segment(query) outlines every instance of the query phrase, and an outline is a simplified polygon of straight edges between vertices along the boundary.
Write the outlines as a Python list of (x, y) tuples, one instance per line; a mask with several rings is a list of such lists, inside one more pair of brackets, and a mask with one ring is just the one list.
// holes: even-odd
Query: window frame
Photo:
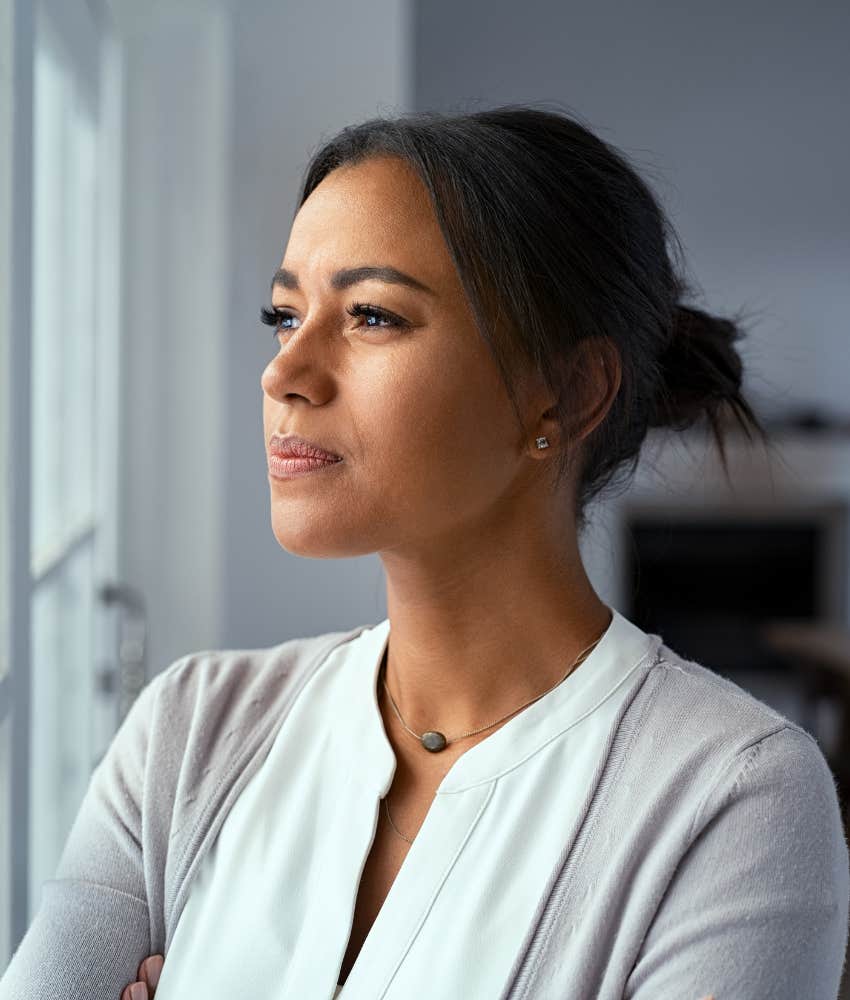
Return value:
[[(0, 739), (8, 735), (8, 760), (0, 762), (9, 784), (7, 801), (0, 804), (0, 851), (0, 881), (6, 893), (0, 892), (0, 975), (25, 934), (39, 899), (31, 899), (32, 853), (31, 819), (33, 686), (32, 606), (40, 575), (31, 558), (32, 506), (32, 401), (33, 262), (35, 174), (35, 63), (40, 9), (72, 58), (75, 83), (96, 106), (98, 126), (97, 165), (98, 189), (94, 238), (95, 354), (89, 365), (98, 386), (93, 418), (97, 424), (95, 466), (96, 516), (76, 533), (70, 533), (61, 551), (51, 552), (51, 567), (73, 558), (82, 543), (93, 546), (96, 584), (117, 578), (118, 547), (120, 343), (112, 319), (120, 313), (122, 265), (121, 261), (123, 46), (110, 8), (97, 0), (1, 0), (3, 17), (10, 21), (11, 142), (7, 143), (8, 227), (0, 233), (3, 255), (8, 257), (8, 296), (0, 296), (0, 453), (4, 474), (0, 505)], [(117, 660), (117, 611), (97, 604), (93, 623), (92, 673)], [(93, 739), (102, 745), (110, 739), (120, 719), (99, 704), (101, 727)]]

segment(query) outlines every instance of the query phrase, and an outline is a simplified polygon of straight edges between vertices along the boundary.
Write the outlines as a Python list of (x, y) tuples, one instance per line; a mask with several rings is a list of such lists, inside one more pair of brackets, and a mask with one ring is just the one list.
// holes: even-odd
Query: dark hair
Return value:
[[(768, 435), (741, 394), (742, 362), (733, 342), (742, 335), (738, 320), (721, 319), (679, 301), (691, 288), (674, 267), (667, 249), (682, 257), (680, 241), (652, 193), (624, 155), (566, 114), (514, 104), (465, 114), (429, 111), (374, 118), (344, 128), (315, 151), (306, 168), (297, 208), (333, 169), (379, 155), (399, 156), (415, 169), (426, 187), (473, 312), (480, 333), (498, 365), (519, 421), (516, 380), (529, 364), (558, 399), (556, 411), (564, 442), (555, 464), (556, 480), (568, 474), (580, 457), (575, 516), (579, 531), (586, 526), (585, 505), (625, 468), (627, 478), (634, 473), (648, 428), (663, 427), (684, 430), (704, 416), (711, 426), (728, 480), (722, 419), (730, 413), (751, 440), (754, 429), (766, 444)], [(606, 348), (618, 352), (621, 384), (605, 417), (575, 449), (570, 404), (587, 380), (576, 347), (589, 338), (607, 338)]]

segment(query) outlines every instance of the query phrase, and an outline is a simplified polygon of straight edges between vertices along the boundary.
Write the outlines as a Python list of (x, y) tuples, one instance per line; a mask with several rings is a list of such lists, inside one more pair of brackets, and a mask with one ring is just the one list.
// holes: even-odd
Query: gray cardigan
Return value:
[[(659, 644), (634, 671), (585, 802), (571, 827), (503, 996), (465, 1000), (698, 1000), (711, 992), (717, 1000), (836, 1000), (847, 941), (850, 870), (835, 781), (818, 744), (805, 730), (717, 674)], [(53, 878), (43, 884), (40, 907), (0, 982), (0, 1000), (117, 1000), (146, 954), (167, 952), (194, 874), (238, 794), (266, 757), (287, 709), (331, 648), (360, 634), (360, 628), (291, 640), (267, 649), (201, 651), (178, 658), (143, 689), (90, 780)], [(233, 942), (233, 961), (249, 960), (250, 942)]]

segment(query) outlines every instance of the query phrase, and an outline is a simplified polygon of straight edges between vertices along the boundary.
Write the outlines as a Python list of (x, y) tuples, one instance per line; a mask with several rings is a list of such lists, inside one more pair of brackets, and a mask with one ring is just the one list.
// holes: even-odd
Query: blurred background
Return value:
[(748, 398), (777, 441), (774, 456), (733, 437), (729, 447), (730, 485), (704, 430), (652, 436), (631, 486), (595, 508), (582, 550), (600, 596), (682, 654), (732, 678), (813, 732), (834, 770), (845, 812), (850, 784), (850, 531), (850, 362), (849, 62), (850, 6), (829, 2), (684, 2), (444, 0), (205, 0), (0, 0), (0, 896), (0, 972), (38, 907), (91, 774), (141, 685), (185, 652), (214, 648), (253, 648), (381, 620), (387, 615), (378, 556), (336, 561), (306, 560), (282, 551), (271, 530), (259, 379), (276, 346), (257, 316), (285, 247), (302, 171), (314, 147), (346, 124), (377, 115), (424, 109), (468, 111), (520, 100), (574, 113), (629, 156), (660, 196), (685, 244), (689, 266), (711, 312), (749, 311), (753, 325), (743, 347)]

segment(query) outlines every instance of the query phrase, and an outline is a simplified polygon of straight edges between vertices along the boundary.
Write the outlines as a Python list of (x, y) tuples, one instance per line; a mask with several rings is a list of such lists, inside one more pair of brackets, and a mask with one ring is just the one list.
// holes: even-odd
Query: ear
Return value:
[(597, 336), (582, 339), (573, 349), (569, 357), (564, 360), (566, 384), (569, 395), (565, 402), (573, 440), (576, 444), (585, 438), (604, 420), (619, 390), (622, 374), (622, 367), (619, 351), (609, 337)]

